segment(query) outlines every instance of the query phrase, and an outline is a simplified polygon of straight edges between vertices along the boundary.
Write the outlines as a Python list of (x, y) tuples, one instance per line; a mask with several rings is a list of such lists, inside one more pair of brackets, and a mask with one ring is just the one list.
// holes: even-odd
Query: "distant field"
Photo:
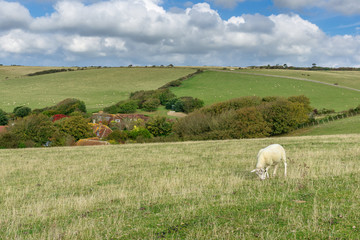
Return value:
[[(360, 191), (359, 187), (360, 181), (360, 134), (310, 137), (293, 137), (261, 139), (153, 144), (141, 144), (93, 147), (76, 147), (0, 150), (0, 239), (207, 239), (360, 239)], [(250, 172), (254, 167), (258, 150), (272, 143), (280, 143), (286, 148), (288, 159), (288, 177), (284, 179), (282, 164), (278, 172), (279, 176), (262, 182)]]
[(41, 71), (53, 69), (61, 69), (64, 67), (46, 67), (28, 66), (0, 66), (0, 81), (1, 81), (6, 78), (10, 78), (21, 77), (27, 74)]
[[(53, 105), (58, 102), (66, 98), (77, 98), (85, 102), (89, 112), (102, 109), (106, 106), (113, 104), (121, 100), (127, 99), (131, 92), (139, 90), (149, 90), (156, 89), (168, 82), (187, 75), (196, 71), (190, 68), (107, 68), (65, 72), (29, 77), (19, 77), (19, 73), (25, 74), (30, 72), (34, 72), (35, 68), (22, 67), (14, 67), (14, 72), (12, 77), (4, 67), (0, 67), (0, 85), (1, 93), (0, 108), (8, 112), (13, 110), (15, 106), (25, 105), (34, 109)], [(5, 79), (5, 75), (11, 77)]]
[(360, 93), (352, 90), (338, 88), (331, 86), (310, 82), (291, 79), (240, 74), (227, 72), (223, 72), (207, 71), (188, 80), (184, 81), (182, 86), (170, 89), (178, 96), (190, 96), (197, 97), (205, 101), (205, 104), (209, 104), (243, 96), (250, 96), (254, 95), (262, 97), (267, 96), (281, 96), (304, 95), (310, 98), (312, 106), (316, 108), (324, 108), (333, 109), (337, 111), (346, 110), (360, 105)]
[(360, 134), (360, 115), (354, 117), (352, 117), (318, 125), (313, 127), (301, 129), (294, 132), (289, 135), (296, 136), (310, 136), (323, 135), (344, 134)]
[(256, 73), (265, 74), (278, 75), (285, 76), (303, 78), (324, 82), (332, 84), (337, 84), (340, 86), (344, 86), (353, 88), (360, 89), (360, 71), (316, 71), (294, 70), (282, 70), (276, 69), (278, 70), (264, 69), (243, 69), (238, 71), (243, 72)]

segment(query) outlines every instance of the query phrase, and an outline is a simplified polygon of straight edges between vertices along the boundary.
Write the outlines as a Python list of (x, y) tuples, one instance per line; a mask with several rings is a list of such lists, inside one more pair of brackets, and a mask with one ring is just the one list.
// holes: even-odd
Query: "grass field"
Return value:
[[(360, 134), (326, 136), (273, 138), (244, 140), (121, 145), (115, 146), (0, 150), (0, 239), (207, 239), (360, 239), (360, 207), (359, 203), (360, 193)], [(288, 157), (288, 178), (283, 177), (283, 166), (278, 170), (279, 176), (262, 182), (250, 173), (255, 164), (257, 151), (271, 143), (280, 143), (285, 147)]]
[(351, 117), (331, 122), (307, 128), (297, 130), (297, 131), (290, 133), (290, 135), (295, 136), (310, 136), (323, 135), (344, 134), (360, 134), (360, 115), (353, 117)]
[(360, 89), (360, 71), (316, 71), (294, 70), (283, 70), (275, 69), (277, 70), (265, 69), (243, 69), (238, 71), (242, 72), (257, 73), (263, 74), (276, 75), (293, 77), (302, 78), (319, 81), (332, 84), (337, 84), (340, 86), (344, 86), (353, 88)]
[(108, 68), (84, 70), (80, 71), (66, 72), (29, 77), (20, 77), (20, 73), (24, 73), (34, 72), (36, 68), (24, 67), (12, 67), (15, 69), (12, 77), (5, 79), (4, 75), (11, 75), (3, 72), (5, 68), (10, 71), (7, 67), (0, 67), (0, 87), (1, 91), (0, 108), (10, 113), (16, 106), (25, 105), (34, 109), (53, 105), (66, 98), (77, 98), (85, 102), (89, 112), (102, 109), (107, 106), (128, 98), (131, 92), (139, 90), (151, 90), (156, 89), (166, 83), (197, 71), (190, 68)]
[(304, 95), (310, 98), (311, 104), (314, 108), (324, 108), (333, 109), (337, 111), (345, 110), (356, 107), (360, 104), (360, 93), (352, 90), (338, 88), (331, 86), (310, 82), (291, 79), (250, 75), (246, 75), (234, 73), (224, 72), (207, 71), (188, 80), (184, 81), (182, 86), (170, 89), (178, 96), (190, 96), (197, 97), (205, 101), (205, 104), (209, 104), (243, 96), (250, 96), (254, 95), (262, 97), (267, 96), (283, 96)]

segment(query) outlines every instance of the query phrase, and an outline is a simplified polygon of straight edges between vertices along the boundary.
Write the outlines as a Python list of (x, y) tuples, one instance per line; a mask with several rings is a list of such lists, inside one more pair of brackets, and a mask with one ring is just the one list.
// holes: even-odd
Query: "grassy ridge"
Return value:
[[(38, 149), (0, 150), (0, 209), (0, 239), (7, 239), (150, 239), (163, 238), (170, 239), (324, 239), (334, 238), (360, 239), (360, 226), (358, 222), (360, 215), (359, 197), (360, 171), (358, 164), (360, 160), (360, 135), (337, 135), (322, 137), (301, 137), (223, 141), (195, 142), (117, 146)], [(279, 177), (262, 182), (249, 172), (254, 168), (258, 149), (275, 142), (284, 145), (288, 156), (288, 179), (283, 177), (283, 166), (279, 170)]]
[(304, 78), (311, 80), (314, 80), (332, 84), (337, 84), (343, 86), (360, 89), (360, 71), (316, 71), (294, 70), (284, 70), (276, 69), (278, 70), (266, 69), (243, 69), (238, 71), (242, 72), (257, 73), (264, 74), (277, 75), (293, 77)]
[(156, 89), (168, 82), (187, 75), (196, 71), (190, 68), (104, 68), (102, 69), (93, 69), (80, 71), (56, 73), (30, 77), (12, 78), (6, 79), (0, 78), (0, 87), (1, 91), (0, 108), (6, 111), (12, 111), (14, 107), (21, 105), (26, 105), (32, 108), (40, 108), (53, 105), (58, 102), (66, 98), (77, 98), (85, 102), (89, 112), (101, 109), (105, 106), (113, 104), (121, 100), (127, 99), (130, 93), (137, 90), (149, 90)]
[(205, 101), (206, 105), (238, 97), (255, 95), (260, 97), (269, 96), (282, 96), (286, 97), (294, 95), (304, 95), (310, 98), (311, 105), (316, 108), (323, 108), (334, 109), (338, 111), (345, 110), (355, 107), (360, 104), (360, 96), (359, 92), (316, 83), (289, 79), (251, 75), (247, 75), (225, 72), (220, 72), (208, 71), (191, 79), (184, 81), (181, 87), (171, 89), (177, 96), (190, 96), (197, 97)]

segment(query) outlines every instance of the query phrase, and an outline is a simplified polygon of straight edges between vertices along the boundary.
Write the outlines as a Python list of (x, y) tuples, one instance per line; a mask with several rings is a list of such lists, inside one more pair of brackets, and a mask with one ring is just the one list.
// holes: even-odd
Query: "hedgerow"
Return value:
[(291, 98), (271, 97), (267, 97), (262, 99), (257, 97), (246, 97), (215, 104), (211, 106), (203, 108), (190, 114), (186, 117), (178, 120), (174, 125), (173, 130), (180, 137), (187, 140), (210, 139), (252, 138), (257, 137), (264, 137), (278, 135), (287, 133), (293, 130), (299, 125), (309, 121), (309, 114), (312, 109), (307, 98), (303, 96), (289, 97)]

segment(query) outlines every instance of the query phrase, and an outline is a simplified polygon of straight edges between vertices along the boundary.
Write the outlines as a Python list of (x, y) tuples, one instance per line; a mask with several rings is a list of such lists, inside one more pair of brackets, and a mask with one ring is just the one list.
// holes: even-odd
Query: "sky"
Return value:
[(25, 0), (21, 1), (7, 0), (0, 0), (0, 64), (7, 65), (52, 66), (125, 66), (129, 65), (140, 66), (165, 65), (186, 66), (231, 66), (240, 67), (266, 65), (311, 66), (314, 62), (317, 66), (336, 67), (360, 67), (360, 0), (191, 0), (187, 1), (173, 0)]

